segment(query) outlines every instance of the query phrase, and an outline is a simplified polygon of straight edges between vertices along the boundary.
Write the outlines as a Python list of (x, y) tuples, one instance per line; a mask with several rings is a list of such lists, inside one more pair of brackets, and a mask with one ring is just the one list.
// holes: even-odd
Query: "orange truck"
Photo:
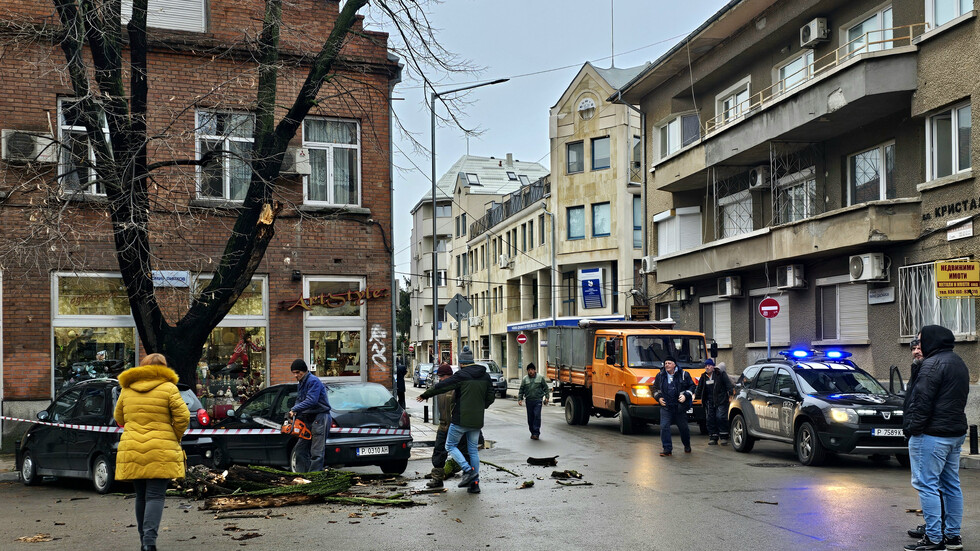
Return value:
[[(548, 328), (548, 357), (547, 374), (554, 384), (554, 397), (564, 408), (566, 422), (571, 425), (586, 425), (591, 417), (618, 417), (620, 433), (631, 434), (647, 423), (659, 424), (660, 406), (653, 397), (652, 385), (666, 358), (673, 358), (679, 367), (689, 372), (696, 383), (703, 374), (705, 359), (717, 356), (717, 343), (708, 347), (703, 333), (675, 329), (673, 320), (646, 322), (581, 320), (578, 327), (560, 326)], [(696, 399), (688, 412), (690, 420), (697, 421), (702, 433), (706, 433), (704, 410)]]

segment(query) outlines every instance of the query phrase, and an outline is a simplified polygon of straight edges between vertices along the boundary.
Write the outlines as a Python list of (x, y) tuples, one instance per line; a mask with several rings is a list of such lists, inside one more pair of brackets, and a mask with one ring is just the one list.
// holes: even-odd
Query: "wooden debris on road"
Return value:
[(571, 478), (580, 479), (584, 476), (577, 471), (569, 469), (570, 470), (558, 471), (554, 471), (550, 474), (552, 478), (561, 479), (569, 479)]
[(47, 542), (54, 541), (50, 534), (42, 533), (38, 533), (32, 536), (25, 536), (17, 538), (16, 541), (20, 542), (33, 543)]
[(533, 480), (526, 480), (520, 485), (519, 489), (525, 489), (533, 487), (535, 483), (534, 482)]
[(479, 463), (484, 464), (491, 466), (495, 468), (499, 471), (503, 471), (513, 475), (514, 476), (521, 476), (514, 472), (501, 466), (488, 461), (481, 460)]
[(557, 458), (560, 456), (556, 456), (550, 457), (537, 458), (533, 457), (528, 457), (527, 462), (529, 465), (538, 466), (557, 466)]
[(565, 482), (560, 480), (556, 480), (556, 483), (563, 486), (591, 486), (594, 485), (590, 482)]
[(755, 500), (754, 503), (762, 504), (777, 505), (778, 505), (778, 502), (773, 502), (761, 500)]

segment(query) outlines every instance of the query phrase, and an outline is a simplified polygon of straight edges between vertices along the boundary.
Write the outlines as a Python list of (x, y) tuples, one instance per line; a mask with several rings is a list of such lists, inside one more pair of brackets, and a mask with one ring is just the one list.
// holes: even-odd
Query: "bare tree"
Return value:
[[(19, 192), (45, 191), (28, 226), (4, 246), (0, 256), (23, 265), (45, 262), (82, 267), (77, 235), (110, 235), (141, 343), (148, 352), (164, 352), (183, 382), (194, 383), (196, 366), (209, 334), (231, 309), (251, 281), (274, 236), (278, 218), (290, 201), (277, 185), (286, 149), (305, 119), (324, 98), (324, 85), (347, 101), (358, 101), (351, 89), (371, 85), (357, 78), (357, 61), (347, 55), (344, 47), (357, 40), (377, 40), (378, 35), (359, 31), (359, 13), (366, 10), (367, 0), (346, 0), (325, 39), (285, 16), (300, 0), (264, 0), (261, 28), (256, 37), (245, 33), (240, 44), (250, 55), (249, 70), (211, 86), (216, 105), (225, 85), (241, 87), (244, 77), (254, 91), (250, 153), (217, 148), (190, 159), (167, 142), (171, 129), (149, 125), (151, 68), (147, 61), (156, 29), (147, 29), (148, 0), (133, 0), (130, 21), (121, 23), (122, 0), (53, 0), (58, 22), (18, 26), (13, 16), (2, 26), (5, 36), (17, 38), (23, 48), (54, 42), (64, 52), (63, 66), (46, 66), (64, 72), (74, 96), (68, 115), (76, 126), (84, 128), (85, 153), (73, 156), (73, 172), (92, 172), (106, 199), (105, 218), (79, 216), (64, 200), (66, 181), (79, 174), (37, 175), (37, 180), (20, 180)], [(171, 322), (152, 281), (152, 272), (165, 262), (157, 252), (170, 239), (184, 239), (187, 232), (200, 231), (201, 222), (188, 225), (181, 217), (194, 217), (166, 203), (189, 189), (173, 184), (175, 171), (195, 170), (229, 158), (247, 166), (251, 176), (235, 218), (215, 216), (219, 224), (233, 219), (223, 251), (210, 267), (214, 277)], [(416, 78), (431, 86), (429, 75), (470, 69), (439, 46), (426, 14), (427, 0), (374, 1), (372, 15), (385, 22), (392, 34), (388, 49), (395, 52)], [(290, 77), (305, 70), (305, 78), (293, 96), (283, 99), (281, 91)], [(194, 112), (194, 105), (169, 106), (173, 120)], [(212, 50), (195, 54), (221, 58), (227, 45), (216, 44)], [(261, 3), (255, 0), (241, 0), (241, 9), (247, 11)], [(283, 34), (289, 32), (290, 49), (283, 46)], [(90, 146), (95, 159), (85, 158)], [(314, 47), (296, 54), (303, 45)], [(71, 150), (70, 142), (57, 146)]]

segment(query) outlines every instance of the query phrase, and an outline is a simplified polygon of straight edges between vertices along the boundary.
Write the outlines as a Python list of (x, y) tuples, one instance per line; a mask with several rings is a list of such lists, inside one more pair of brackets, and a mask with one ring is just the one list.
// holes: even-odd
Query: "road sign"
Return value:
[(941, 298), (960, 298), (980, 296), (980, 262), (972, 261), (953, 261), (943, 262), (935, 262), (936, 290), (936, 297)]
[(526, 343), (527, 341), (527, 335), (522, 332), (517, 335), (516, 339), (518, 343), (522, 345)]
[(765, 318), (774, 318), (779, 314), (780, 308), (778, 301), (770, 297), (767, 297), (760, 302), (759, 309), (759, 314)]
[(408, 351), (410, 352), (414, 352), (415, 348), (414, 345), (409, 345), (408, 347)]
[(459, 321), (464, 317), (472, 310), (472, 306), (466, 298), (458, 293), (453, 297), (451, 298), (445, 309), (447, 313), (457, 321)]

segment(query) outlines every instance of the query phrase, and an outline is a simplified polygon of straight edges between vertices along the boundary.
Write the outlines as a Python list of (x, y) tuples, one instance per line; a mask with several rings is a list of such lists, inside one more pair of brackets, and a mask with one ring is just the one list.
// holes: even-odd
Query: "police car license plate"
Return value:
[(373, 447), (363, 447), (357, 448), (356, 455), (358, 456), (379, 455), (383, 455), (388, 454), (389, 450), (389, 446), (377, 446)]
[(904, 435), (902, 429), (894, 428), (876, 428), (872, 430), (872, 436), (891, 437), (899, 437)]

